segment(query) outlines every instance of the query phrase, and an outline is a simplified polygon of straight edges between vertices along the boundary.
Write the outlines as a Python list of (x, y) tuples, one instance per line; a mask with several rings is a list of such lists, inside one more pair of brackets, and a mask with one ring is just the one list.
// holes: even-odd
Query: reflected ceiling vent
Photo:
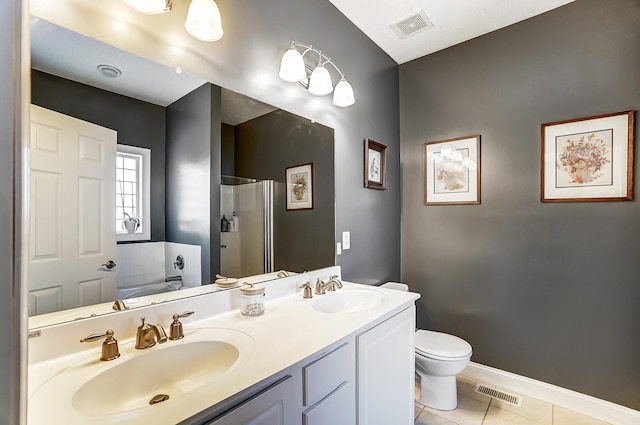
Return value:
[(423, 10), (422, 10), (417, 13), (391, 25), (395, 32), (402, 38), (407, 38), (427, 29), (435, 27)]

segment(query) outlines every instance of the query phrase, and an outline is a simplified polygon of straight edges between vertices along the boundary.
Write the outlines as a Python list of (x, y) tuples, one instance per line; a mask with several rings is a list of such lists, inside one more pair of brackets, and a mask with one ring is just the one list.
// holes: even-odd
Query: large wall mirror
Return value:
[[(114, 152), (100, 148), (102, 135), (90, 136), (79, 129), (80, 146), (72, 155), (97, 162), (105, 161), (110, 174), (104, 180), (93, 175), (71, 177), (77, 181), (68, 202), (67, 178), (58, 178), (56, 168), (45, 169), (56, 155), (57, 125), (47, 125), (37, 110), (32, 121), (32, 139), (42, 150), (34, 153), (32, 145), (30, 267), (34, 268), (29, 285), (31, 315), (113, 301), (119, 298), (142, 298), (150, 294), (139, 289), (156, 282), (174, 297), (190, 296), (195, 292), (179, 289), (211, 284), (219, 273), (238, 277), (279, 270), (299, 272), (335, 264), (334, 140), (333, 129), (212, 84), (204, 80), (136, 56), (34, 17), (31, 21), (32, 59), (32, 105), (115, 131), (117, 142)], [(313, 209), (293, 210), (286, 209), (286, 168), (313, 163), (309, 187), (314, 197)], [(66, 273), (88, 259), (91, 273), (74, 281)], [(148, 197), (138, 196), (136, 178), (148, 184)], [(248, 211), (267, 204), (269, 215), (250, 216)], [(107, 234), (94, 231), (101, 222), (107, 222)], [(254, 247), (247, 242), (256, 242), (269, 250), (269, 255)], [(273, 224), (267, 232), (257, 227), (265, 221)], [(71, 250), (72, 262), (57, 262)], [(73, 167), (63, 164), (58, 168), (65, 172)], [(129, 167), (134, 158), (143, 165)], [(103, 199), (96, 195), (103, 190), (107, 196)], [(61, 321), (75, 319), (61, 314)], [(106, 275), (113, 282), (104, 283)], [(242, 239), (243, 245), (232, 245)]]

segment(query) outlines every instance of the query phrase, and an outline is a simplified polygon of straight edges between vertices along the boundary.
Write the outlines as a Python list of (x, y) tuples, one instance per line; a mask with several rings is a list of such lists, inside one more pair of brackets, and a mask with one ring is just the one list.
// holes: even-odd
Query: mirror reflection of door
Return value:
[(116, 272), (109, 262), (116, 259), (115, 213), (115, 160), (117, 133), (112, 130), (33, 105), (31, 109), (30, 188), (29, 290), (29, 315), (40, 314), (114, 300), (116, 295)]

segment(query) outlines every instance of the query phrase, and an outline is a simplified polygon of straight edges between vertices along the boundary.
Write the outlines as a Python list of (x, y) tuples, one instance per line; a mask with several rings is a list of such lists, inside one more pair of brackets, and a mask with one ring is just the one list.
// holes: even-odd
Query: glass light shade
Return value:
[(153, 14), (164, 13), (170, 11), (172, 6), (171, 0), (123, 0), (124, 3), (135, 10), (142, 13), (149, 14)]
[(345, 107), (353, 105), (355, 102), (354, 92), (352, 87), (345, 77), (343, 76), (336, 86), (334, 90), (333, 99), (332, 103), (336, 106), (341, 107)]
[(306, 78), (306, 73), (303, 56), (292, 46), (286, 50), (282, 58), (280, 68), (279, 77), (283, 80), (289, 82), (295, 82), (300, 81)]
[(322, 65), (318, 65), (313, 71), (310, 77), (308, 90), (311, 94), (319, 96), (327, 95), (331, 93), (333, 89), (331, 78), (328, 70)]
[(219, 40), (223, 35), (223, 31), (220, 12), (218, 7), (214, 0), (192, 0), (188, 10), (185, 26), (186, 31), (195, 38), (202, 41), (211, 42)]

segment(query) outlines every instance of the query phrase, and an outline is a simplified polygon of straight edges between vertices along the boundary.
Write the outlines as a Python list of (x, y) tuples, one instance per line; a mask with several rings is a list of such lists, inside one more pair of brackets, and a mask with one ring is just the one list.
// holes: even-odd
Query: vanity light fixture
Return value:
[[(220, 12), (215, 0), (192, 0), (189, 7), (185, 24), (186, 31), (193, 37), (202, 41), (211, 42), (219, 40), (223, 35), (222, 25)], [(123, 0), (123, 2), (135, 10), (142, 13), (149, 14), (157, 14), (169, 12), (172, 8), (172, 4), (171, 0)]]
[(171, 0), (123, 0), (124, 3), (135, 10), (142, 13), (149, 14), (156, 14), (169, 12), (171, 10), (172, 6)]
[[(279, 76), (285, 81), (292, 82), (298, 82), (312, 94), (318, 96), (327, 95), (333, 93), (333, 105), (340, 107), (346, 107), (354, 104), (355, 100), (353, 88), (344, 75), (331, 59), (312, 46), (292, 41), (289, 47), (285, 52), (281, 61)], [(304, 64), (304, 57), (308, 52), (312, 52), (318, 55), (318, 61), (314, 69), (312, 69)], [(340, 79), (334, 89), (331, 77), (326, 65), (331, 65), (340, 76)]]

